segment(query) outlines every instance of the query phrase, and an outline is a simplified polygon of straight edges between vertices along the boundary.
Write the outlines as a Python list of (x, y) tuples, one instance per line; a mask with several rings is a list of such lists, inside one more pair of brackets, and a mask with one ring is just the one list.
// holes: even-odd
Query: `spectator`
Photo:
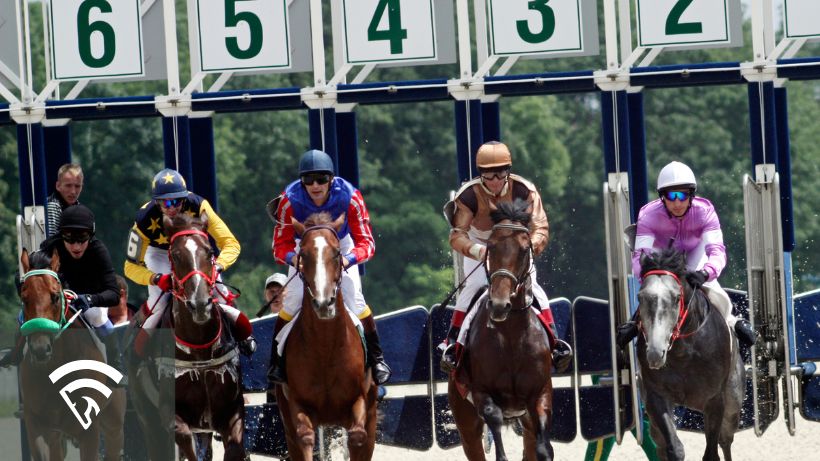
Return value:
[(257, 314), (257, 317), (269, 314), (278, 314), (283, 306), (283, 302), (286, 290), (287, 276), (281, 273), (274, 273), (266, 279), (265, 284), (264, 297), (266, 302), (260, 309)]
[(119, 303), (116, 305), (109, 308), (108, 314), (109, 318), (114, 326), (129, 322), (133, 316), (134, 312), (136, 311), (136, 307), (127, 302), (128, 296), (128, 287), (125, 278), (117, 274), (116, 277), (117, 283), (119, 290)]
[(50, 237), (58, 232), (62, 213), (68, 206), (78, 204), (78, 199), (82, 190), (84, 177), (82, 169), (80, 165), (75, 163), (68, 163), (61, 166), (58, 170), (54, 193), (48, 197), (46, 205), (47, 226), (46, 227), (46, 236)]

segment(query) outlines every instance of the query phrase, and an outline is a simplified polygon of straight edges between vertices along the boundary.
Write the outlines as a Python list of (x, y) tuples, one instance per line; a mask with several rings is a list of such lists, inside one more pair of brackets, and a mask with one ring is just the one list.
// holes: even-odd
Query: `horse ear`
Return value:
[(162, 224), (163, 222), (163, 229), (165, 230), (166, 234), (170, 232), (167, 231), (172, 228), (173, 222), (172, 218), (169, 217), (165, 215), (163, 215)]
[(345, 222), (345, 213), (341, 213), (331, 225), (331, 227), (333, 227), (337, 233), (341, 230)]
[(51, 259), (51, 270), (55, 272), (58, 272), (60, 267), (60, 259), (59, 254), (57, 248), (54, 248), (52, 252)]
[(23, 269), (23, 273), (24, 273), (28, 272), (30, 267), (29, 256), (28, 250), (25, 248), (23, 248), (20, 258), (20, 261)]
[(291, 220), (295, 230), (297, 234), (302, 235), (304, 234), (305, 226), (295, 218), (292, 217)]
[(209, 219), (207, 213), (208, 212), (202, 212), (200, 216), (200, 220), (202, 224), (202, 229), (205, 230), (208, 228), (208, 223)]

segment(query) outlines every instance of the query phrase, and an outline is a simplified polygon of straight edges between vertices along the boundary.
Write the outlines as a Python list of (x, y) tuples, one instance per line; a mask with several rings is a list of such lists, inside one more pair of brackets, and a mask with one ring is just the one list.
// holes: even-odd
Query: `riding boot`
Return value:
[(632, 340), (638, 336), (639, 331), (637, 319), (637, 310), (630, 320), (616, 327), (616, 344), (622, 349), (626, 347)]
[(734, 328), (737, 337), (740, 342), (748, 346), (751, 346), (755, 344), (759, 335), (753, 328), (750, 322), (742, 318), (738, 318)]
[(247, 337), (247, 338), (243, 340), (238, 342), (239, 351), (247, 357), (251, 357), (254, 352), (256, 351), (257, 347), (257, 343), (254, 337), (252, 335)]
[(108, 365), (115, 369), (122, 374), (122, 379), (117, 383), (112, 384), (116, 387), (124, 387), (128, 385), (128, 373), (123, 364), (121, 358), (121, 352), (117, 334), (109, 334), (109, 335), (102, 337), (101, 340), (105, 346)]
[(449, 329), (446, 338), (439, 346), (439, 350), (443, 351), (440, 363), (440, 367), (443, 372), (448, 373), (456, 367), (457, 361), (457, 339), (460, 333), (461, 325), (452, 324)]
[[(568, 368), (572, 361), (573, 355), (572, 349), (570, 345), (558, 337), (557, 331), (551, 309), (547, 308), (541, 310), (539, 305), (538, 319), (547, 333), (549, 346), (551, 351), (553, 368), (554, 367), (558, 373), (564, 372)], [(535, 303), (536, 307), (539, 304)]]
[(367, 332), (364, 335), (367, 348), (367, 360), (368, 366), (372, 367), (375, 381), (379, 385), (383, 384), (389, 380), (392, 374), (392, 371), (385, 361), (379, 339), (378, 332), (374, 329), (373, 331)]
[(23, 350), (22, 337), (18, 329), (15, 333), (14, 340), (14, 345), (0, 360), (0, 368), (3, 367), (17, 366), (22, 360), (23, 356)]
[(272, 347), (270, 357), (270, 365), (267, 372), (267, 377), (270, 389), (275, 384), (286, 384), (287, 380), (284, 363), (284, 358), (278, 354), (278, 341), (274, 339), (272, 343)]

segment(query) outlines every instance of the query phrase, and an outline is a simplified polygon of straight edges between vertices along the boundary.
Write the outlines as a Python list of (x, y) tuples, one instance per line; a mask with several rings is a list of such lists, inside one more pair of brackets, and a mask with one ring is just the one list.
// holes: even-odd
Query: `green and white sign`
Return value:
[(488, 0), (488, 26), (490, 38), (490, 52), (495, 55), (545, 54), (581, 52), (585, 47), (584, 26), (597, 28), (597, 23), (589, 24), (582, 8), (582, 0)]
[(717, 44), (732, 44), (733, 23), (743, 19), (733, 14), (734, 10), (730, 4), (733, 0), (636, 0), (638, 31), (638, 44), (643, 47), (672, 46), (685, 46)]
[(205, 72), (217, 72), (243, 70), (258, 70), (291, 67), (289, 48), (290, 41), (287, 0), (196, 0), (196, 19), (200, 69)]
[(141, 29), (140, 0), (80, 0), (74, 1), (52, 0), (50, 4), (49, 24), (51, 43), (52, 78), (56, 80), (73, 80), (91, 78), (104, 78), (130, 76), (139, 76), (143, 74), (143, 53)]
[(436, 60), (437, 56), (436, 30), (433, 0), (340, 0), (342, 17), (342, 38), (344, 49), (344, 62), (354, 64), (381, 63)]
[(785, 36), (789, 38), (797, 38), (820, 37), (820, 0), (784, 0), (784, 26)]

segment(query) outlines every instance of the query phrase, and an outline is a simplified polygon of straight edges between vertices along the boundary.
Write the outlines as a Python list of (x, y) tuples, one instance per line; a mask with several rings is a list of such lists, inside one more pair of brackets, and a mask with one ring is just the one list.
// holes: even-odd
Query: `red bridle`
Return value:
[[(682, 335), (680, 332), (689, 314), (689, 309), (685, 306), (684, 297), (684, 288), (679, 278), (675, 273), (665, 270), (652, 270), (644, 273), (644, 279), (649, 276), (654, 275), (667, 275), (673, 277), (679, 286), (680, 290), (679, 307), (678, 320), (672, 333), (669, 347), (671, 348), (675, 340), (687, 337), (695, 333), (697, 330)], [(641, 325), (641, 329), (643, 332), (643, 328)]]

